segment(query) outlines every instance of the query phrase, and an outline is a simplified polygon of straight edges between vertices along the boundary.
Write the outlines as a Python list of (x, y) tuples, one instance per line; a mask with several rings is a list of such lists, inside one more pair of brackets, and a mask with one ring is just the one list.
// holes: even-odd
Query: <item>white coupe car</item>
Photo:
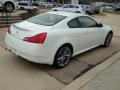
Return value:
[(51, 12), (47, 12), (33, 17), (21, 22), (13, 24), (8, 30), (7, 34), (6, 35), (5, 41), (8, 49), (13, 52), (13, 53), (26, 59), (33, 62), (46, 64), (53, 65), (57, 67), (61, 68), (67, 65), (71, 57), (96, 47), (102, 45), (106, 47), (110, 45), (112, 38), (113, 35), (112, 28), (107, 25), (103, 25), (94, 20), (92, 17), (82, 14), (72, 13), (68, 12), (52, 11)]

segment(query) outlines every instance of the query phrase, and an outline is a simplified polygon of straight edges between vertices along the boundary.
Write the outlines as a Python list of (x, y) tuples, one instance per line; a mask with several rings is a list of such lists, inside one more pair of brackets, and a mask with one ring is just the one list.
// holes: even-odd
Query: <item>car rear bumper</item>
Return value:
[(49, 55), (49, 51), (48, 50), (50, 49), (48, 49), (43, 46), (39, 44), (36, 44), (23, 41), (15, 38), (8, 33), (7, 33), (5, 38), (5, 42), (7, 46), (6, 48), (12, 52), (16, 55), (20, 56), (28, 60), (29, 61), (35, 62), (36, 63), (49, 64), (49, 65), (53, 64), (53, 58)]

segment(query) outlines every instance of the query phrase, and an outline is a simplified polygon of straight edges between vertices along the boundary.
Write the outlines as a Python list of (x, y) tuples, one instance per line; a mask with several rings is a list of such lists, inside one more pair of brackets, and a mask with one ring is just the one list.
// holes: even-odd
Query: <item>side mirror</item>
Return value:
[(99, 22), (98, 27), (103, 27), (103, 25), (104, 24), (100, 23)]

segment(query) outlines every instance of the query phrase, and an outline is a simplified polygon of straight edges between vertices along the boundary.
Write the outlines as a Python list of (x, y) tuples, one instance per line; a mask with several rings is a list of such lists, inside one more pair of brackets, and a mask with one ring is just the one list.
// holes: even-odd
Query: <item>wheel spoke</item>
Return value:
[(113, 34), (109, 33), (106, 38), (105, 45), (107, 48), (110, 44), (112, 39), (112, 35)]
[(71, 53), (69, 48), (66, 48), (64, 54), (65, 55), (70, 55)]
[(110, 45), (110, 44), (112, 37), (110, 33), (109, 36), (108, 36), (106, 44), (109, 45)]
[(67, 57), (70, 57), (70, 54), (66, 55), (63, 56)]
[(68, 47), (65, 47), (61, 48), (62, 49), (58, 52), (58, 56), (57, 61), (60, 67), (61, 66), (65, 66), (68, 62), (71, 56), (71, 52), (69, 48)]

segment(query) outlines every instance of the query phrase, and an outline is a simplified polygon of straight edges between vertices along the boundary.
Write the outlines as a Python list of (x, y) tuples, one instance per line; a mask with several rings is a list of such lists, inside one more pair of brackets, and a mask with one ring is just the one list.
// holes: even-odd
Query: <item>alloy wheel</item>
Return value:
[(71, 53), (71, 49), (67, 46), (64, 46), (60, 48), (57, 53), (55, 57), (55, 65), (58, 67), (63, 67), (67, 65), (71, 57), (72, 51)]
[(9, 3), (5, 5), (5, 7), (6, 11), (10, 12), (13, 11), (14, 8), (12, 4)]
[(106, 38), (104, 46), (108, 47), (111, 43), (112, 39), (112, 33), (109, 33)]

